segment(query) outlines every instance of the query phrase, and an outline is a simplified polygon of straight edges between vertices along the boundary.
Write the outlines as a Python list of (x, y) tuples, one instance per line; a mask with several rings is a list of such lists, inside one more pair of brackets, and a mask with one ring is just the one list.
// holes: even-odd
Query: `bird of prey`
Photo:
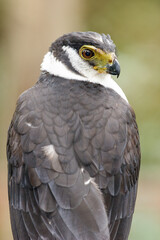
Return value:
[(14, 115), (9, 128), (7, 146), (9, 202), (11, 223), (14, 240), (127, 240), (129, 233), (136, 200), (137, 186), (140, 164), (140, 152), (139, 135), (134, 112), (122, 90), (110, 75), (120, 75), (120, 66), (116, 56), (115, 45), (109, 35), (101, 34), (94, 32), (72, 32), (57, 39), (50, 47), (42, 62), (40, 78), (34, 86), (26, 91), (19, 97)]

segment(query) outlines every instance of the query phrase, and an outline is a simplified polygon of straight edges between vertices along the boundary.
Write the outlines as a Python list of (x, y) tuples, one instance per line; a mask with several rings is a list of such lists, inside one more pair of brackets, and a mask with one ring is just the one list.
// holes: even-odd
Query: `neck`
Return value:
[(44, 57), (43, 61), (41, 65), (41, 71), (45, 71), (53, 75), (63, 78), (72, 79), (83, 81), (85, 80), (85, 77), (82, 76), (75, 73), (68, 68), (65, 64), (61, 62), (57, 59), (54, 57), (53, 53), (49, 52), (44, 56)]
[[(127, 103), (128, 101), (124, 93), (120, 87), (118, 85), (112, 78), (110, 74), (103, 73), (99, 73), (96, 71), (90, 66), (87, 70), (86, 65), (83, 65), (83, 62), (78, 62), (81, 63), (76, 65), (78, 65), (80, 69), (77, 69), (74, 64), (71, 65), (81, 74), (83, 74), (83, 76), (75, 73), (69, 69), (66, 65), (58, 60), (54, 57), (53, 53), (49, 52), (44, 56), (44, 57), (43, 61), (41, 65), (41, 71), (44, 71), (49, 73), (52, 75), (63, 78), (76, 80), (79, 81), (88, 81), (93, 83), (97, 83), (103, 85), (104, 87), (113, 89), (116, 93), (117, 92)], [(70, 57), (69, 59), (71, 63), (74, 63), (78, 61), (73, 61)], [(73, 55), (73, 59), (76, 60), (77, 57)], [(84, 70), (83, 73), (79, 70), (82, 69)]]

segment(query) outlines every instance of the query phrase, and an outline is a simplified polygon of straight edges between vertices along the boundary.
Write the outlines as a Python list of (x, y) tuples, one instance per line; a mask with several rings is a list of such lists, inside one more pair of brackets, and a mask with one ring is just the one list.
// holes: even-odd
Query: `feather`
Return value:
[[(91, 33), (83, 40), (84, 34), (77, 33), (64, 36), (54, 44), (44, 60), (43, 69), (46, 65), (46, 61), (50, 61), (48, 69), (53, 70), (52, 60), (66, 72), (68, 77), (70, 73), (77, 79), (65, 79), (46, 72), (42, 73), (36, 85), (28, 90), (20, 96), (9, 130), (7, 145), (9, 202), (13, 236), (14, 240), (24, 239), (82, 240), (98, 240), (127, 240), (130, 228), (135, 205), (140, 164), (140, 151), (138, 129), (135, 119), (135, 115), (122, 91), (111, 78), (102, 73), (86, 80), (84, 76), (78, 75), (78, 71), (68, 63), (68, 58), (62, 53), (70, 54), (70, 60), (76, 56), (79, 44), (91, 44), (90, 36), (96, 46), (103, 47), (104, 43), (109, 45), (107, 49), (114, 49), (110, 40), (106, 40), (104, 36)], [(91, 67), (93, 71), (84, 72), (90, 74), (95, 70)], [(63, 62), (56, 60), (63, 57)], [(64, 43), (70, 47), (63, 48)], [(71, 45), (74, 39), (76, 45)], [(71, 48), (77, 47), (76, 52)], [(61, 76), (61, 71), (56, 69)]]

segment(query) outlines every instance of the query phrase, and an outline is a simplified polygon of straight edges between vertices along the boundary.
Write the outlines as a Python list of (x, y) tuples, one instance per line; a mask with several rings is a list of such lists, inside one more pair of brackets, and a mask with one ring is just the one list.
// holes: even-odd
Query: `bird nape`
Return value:
[(94, 32), (74, 32), (62, 36), (53, 42), (41, 65), (41, 74), (39, 79), (33, 87), (26, 91), (19, 97), (14, 115), (9, 128), (7, 146), (9, 202), (11, 223), (14, 240), (42, 239), (55, 240), (127, 240), (129, 233), (136, 200), (137, 186), (140, 164), (140, 152), (139, 135), (134, 112), (122, 90), (110, 75), (120, 75), (120, 66), (115, 51), (115, 45), (109, 35), (101, 34)]

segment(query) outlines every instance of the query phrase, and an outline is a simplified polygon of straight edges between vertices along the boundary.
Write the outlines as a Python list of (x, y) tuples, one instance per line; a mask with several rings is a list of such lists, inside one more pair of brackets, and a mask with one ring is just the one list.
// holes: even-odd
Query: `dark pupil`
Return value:
[(82, 55), (87, 58), (90, 58), (94, 55), (92, 51), (85, 49), (84, 51), (83, 49)]
[(91, 51), (89, 50), (85, 50), (85, 54), (87, 57), (91, 56)]

